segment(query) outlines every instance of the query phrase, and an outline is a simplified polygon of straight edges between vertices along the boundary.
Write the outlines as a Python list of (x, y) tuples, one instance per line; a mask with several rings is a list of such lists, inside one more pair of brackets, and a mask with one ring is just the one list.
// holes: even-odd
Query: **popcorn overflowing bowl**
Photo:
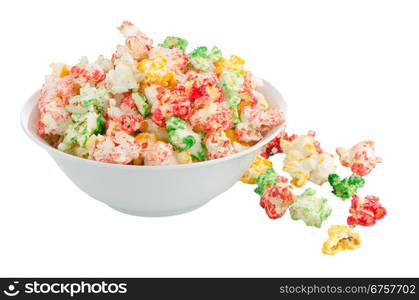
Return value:
[(254, 159), (259, 149), (277, 135), (285, 121), (286, 106), (279, 92), (268, 83), (255, 77), (250, 71), (244, 69), (245, 60), (235, 55), (224, 58), (220, 49), (215, 46), (210, 49), (203, 45), (187, 52), (188, 41), (171, 35), (161, 43), (153, 46), (153, 41), (129, 21), (125, 21), (117, 28), (125, 39), (125, 45), (118, 45), (111, 58), (100, 55), (93, 63), (83, 56), (77, 65), (51, 63), (52, 73), (46, 76), (42, 89), (29, 99), (22, 111), (22, 125), (29, 137), (48, 151), (67, 176), (80, 188), (92, 197), (120, 211), (135, 215), (152, 216), (172, 215), (195, 209), (229, 188), (237, 181)]
[[(39, 92), (35, 92), (27, 101), (21, 111), (21, 124), (29, 138), (48, 152), (62, 170), (74, 184), (91, 197), (102, 202), (123, 213), (140, 216), (166, 216), (179, 214), (194, 210), (228, 189), (239, 180), (242, 175), (253, 161), (262, 147), (280, 133), (282, 125), (273, 128), (256, 144), (240, 152), (221, 158), (194, 163), (162, 166), (132, 165), (126, 165), (107, 163), (81, 158), (61, 151), (48, 144), (38, 133), (39, 112), (37, 106)], [(279, 92), (268, 81), (263, 81), (263, 85), (257, 89), (264, 95), (271, 106), (279, 109), (285, 113), (287, 112), (287, 106)]]

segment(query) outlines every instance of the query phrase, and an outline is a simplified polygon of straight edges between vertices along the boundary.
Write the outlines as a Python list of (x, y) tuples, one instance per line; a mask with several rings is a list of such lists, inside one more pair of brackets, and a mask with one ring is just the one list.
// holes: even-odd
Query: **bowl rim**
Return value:
[[(277, 136), (284, 127), (284, 124), (271, 129), (270, 133), (266, 135), (263, 139), (254, 145), (244, 150), (234, 154), (221, 158), (186, 164), (170, 165), (161, 166), (129, 165), (118, 164), (102, 162), (83, 158), (60, 151), (46, 143), (39, 135), (33, 133), (29, 128), (29, 118), (33, 111), (37, 108), (39, 89), (30, 96), (23, 106), (20, 113), (20, 122), (24, 132), (31, 140), (43, 148), (48, 152), (50, 152), (77, 162), (91, 164), (100, 167), (112, 168), (130, 170), (170, 170), (194, 168), (204, 167), (224, 162), (230, 160), (234, 160), (251, 153), (257, 151)], [(284, 112), (286, 119), (288, 111), (286, 103), (281, 93), (271, 84), (262, 78), (263, 84), (278, 94), (278, 102), (282, 101), (280, 110)]]

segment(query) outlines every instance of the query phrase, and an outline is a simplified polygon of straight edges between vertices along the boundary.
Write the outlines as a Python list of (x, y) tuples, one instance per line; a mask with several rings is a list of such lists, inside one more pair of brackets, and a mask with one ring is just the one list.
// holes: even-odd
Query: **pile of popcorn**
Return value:
[[(362, 198), (357, 195), (358, 190), (364, 186), (365, 182), (364, 177), (372, 171), (381, 160), (375, 153), (374, 142), (370, 141), (361, 142), (349, 149), (338, 147), (336, 151), (343, 166), (350, 168), (353, 174), (347, 178), (341, 178), (336, 172), (337, 167), (334, 162), (334, 155), (323, 151), (315, 137), (315, 132), (311, 131), (306, 134), (289, 136), (285, 131), (268, 143), (240, 180), (248, 184), (257, 184), (255, 191), (260, 197), (260, 205), (271, 219), (282, 218), (288, 209), (292, 220), (302, 220), (306, 225), (320, 228), (323, 222), (331, 215), (332, 211), (327, 199), (316, 195), (317, 191), (312, 188), (307, 188), (298, 196), (293, 189), (305, 186), (308, 181), (318, 185), (329, 182), (334, 195), (343, 200), (351, 198), (351, 204), (347, 221), (347, 225), (334, 225), (329, 228), (328, 233), (329, 237), (323, 245), (323, 254), (333, 255), (340, 251), (357, 249), (361, 244), (359, 234), (353, 230), (355, 226), (371, 226), (386, 215), (386, 210), (380, 203), (378, 197), (370, 195)], [(280, 175), (274, 170), (272, 162), (268, 160), (271, 156), (280, 153), (284, 154), (283, 169), (292, 178), (290, 183), (286, 177)]]
[(263, 83), (244, 69), (244, 59), (234, 55), (224, 59), (220, 49), (201, 46), (188, 53), (186, 49), (188, 42), (182, 38), (169, 36), (159, 45), (154, 45), (152, 40), (129, 21), (124, 21), (118, 29), (125, 39), (125, 45), (119, 45), (110, 60), (101, 55), (94, 63), (84, 57), (74, 66), (58, 63), (52, 63), (52, 74), (48, 75), (42, 88), (38, 104), (40, 115), (38, 124), (39, 134), (51, 145), (64, 152), (83, 158), (109, 163), (157, 166), (189, 163), (221, 158), (241, 151), (257, 143), (273, 128), (282, 125), (285, 120), (283, 112), (270, 106), (264, 97), (257, 89)]

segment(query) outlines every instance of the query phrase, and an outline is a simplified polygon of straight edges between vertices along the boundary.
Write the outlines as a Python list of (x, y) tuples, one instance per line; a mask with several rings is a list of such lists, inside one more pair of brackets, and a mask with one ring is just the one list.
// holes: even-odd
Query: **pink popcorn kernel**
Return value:
[(130, 92), (128, 92), (123, 94), (123, 98), (121, 100), (121, 109), (125, 110), (125, 111), (129, 110), (134, 111), (136, 111), (136, 105), (132, 97)]
[(173, 147), (169, 144), (164, 142), (158, 141), (154, 143), (153, 143), (148, 150), (145, 155), (144, 160), (144, 164), (147, 165), (152, 165), (156, 166), (161, 165), (168, 165), (173, 164)]
[[(138, 29), (134, 24), (129, 21), (124, 21), (118, 28), (122, 35), (126, 38), (125, 45), (129, 53), (134, 59), (138, 61), (142, 59), (147, 57), (152, 47), (153, 41), (145, 34)], [(114, 56), (117, 57), (117, 55)]]
[(376, 155), (374, 147), (374, 142), (370, 140), (359, 143), (349, 149), (341, 147), (337, 147), (336, 151), (340, 159), (341, 164), (346, 167), (350, 167), (352, 171), (360, 176), (364, 176), (369, 174), (376, 166), (377, 163), (381, 163), (382, 159)]
[(97, 144), (93, 153), (93, 157), (98, 161), (120, 164), (128, 164), (141, 155), (140, 150), (140, 146), (136, 143), (134, 138), (123, 131), (117, 129), (112, 131), (110, 135), (102, 137), (102, 140)]
[(218, 79), (216, 74), (213, 72), (198, 73), (198, 72), (190, 70), (186, 73), (187, 77), (187, 80), (191, 80), (192, 81), (199, 86), (206, 85), (212, 85), (216, 83)]
[(69, 103), (69, 99), (74, 96), (77, 95), (76, 88), (72, 76), (66, 76), (57, 80), (56, 91), (57, 89), (57, 94), (63, 101), (64, 105), (68, 105)]
[(240, 123), (235, 127), (235, 132), (240, 142), (253, 144), (261, 140), (263, 137), (262, 133), (258, 129), (251, 126), (251, 124), (247, 123)]
[(205, 138), (204, 141), (205, 144), (207, 149), (207, 154), (208, 158), (212, 159), (216, 159), (228, 156), (234, 152), (234, 150), (233, 146), (231, 142), (224, 133), (225, 132), (221, 132), (219, 133), (208, 133)]
[(127, 114), (125, 114), (120, 117), (121, 129), (129, 133), (132, 133), (137, 131), (140, 129), (141, 125), (142, 118), (139, 116), (135, 116)]
[(228, 104), (215, 102), (209, 97), (204, 96), (196, 100), (189, 119), (190, 122), (193, 127), (197, 127), (202, 131), (211, 133), (229, 129), (233, 127), (232, 112), (231, 108), (226, 105)]
[(81, 66), (77, 65), (72, 67), (70, 71), (71, 74), (75, 80), (81, 84), (84, 84), (89, 83), (94, 86), (98, 83), (104, 80), (105, 80), (106, 76), (105, 72), (102, 70), (94, 67), (94, 66), (87, 64), (88, 65), (83, 65)]

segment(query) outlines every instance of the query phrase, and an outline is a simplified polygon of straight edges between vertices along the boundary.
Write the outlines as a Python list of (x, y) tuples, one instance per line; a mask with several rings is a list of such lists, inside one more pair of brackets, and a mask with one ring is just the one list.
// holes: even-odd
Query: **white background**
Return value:
[[(0, 276), (419, 276), (417, 249), (419, 202), (418, 192), (419, 6), (417, 1), (214, 1), (97, 1), (74, 1), (2, 1), (0, 5), (1, 61), (0, 218)], [(117, 44), (124, 41), (115, 28), (125, 19), (131, 20), (158, 43), (167, 35), (178, 35), (190, 40), (190, 49), (198, 45), (219, 46), (225, 54), (238, 54), (246, 59), (248, 69), (273, 83), (282, 93), (289, 105), (288, 131), (299, 133), (314, 129), (324, 149), (333, 153), (335, 146), (350, 146), (364, 139), (375, 139), (377, 152), (385, 160), (366, 179), (366, 186), (359, 195), (377, 194), (388, 211), (388, 215), (371, 228), (359, 228), (363, 245), (357, 250), (340, 253), (332, 257), (323, 255), (321, 249), (330, 224), (345, 224), (349, 203), (335, 198), (326, 184), (319, 192), (328, 198), (335, 211), (320, 229), (307, 227), (300, 221), (292, 221), (288, 214), (281, 219), (271, 220), (267, 218), (250, 186), (239, 183), (198, 210), (184, 215), (162, 218), (143, 218), (124, 215), (87, 196), (71, 183), (48, 155), (25, 136), (19, 125), (19, 111), (24, 102), (41, 85), (52, 61), (74, 64), (82, 54), (94, 60), (98, 54), (111, 55)], [(276, 156), (273, 160), (277, 170), (281, 168), (282, 157)], [(350, 170), (340, 167), (339, 173), (346, 176)]]

